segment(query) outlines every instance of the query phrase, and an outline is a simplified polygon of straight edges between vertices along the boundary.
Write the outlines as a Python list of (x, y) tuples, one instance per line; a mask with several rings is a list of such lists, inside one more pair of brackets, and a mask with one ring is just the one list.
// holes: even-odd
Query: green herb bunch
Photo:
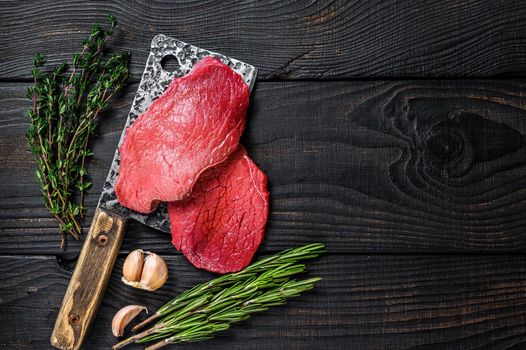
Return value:
[(78, 239), (81, 232), (79, 220), (85, 214), (84, 201), (84, 194), (91, 184), (87, 179), (86, 160), (94, 154), (89, 148), (90, 138), (94, 136), (96, 125), (101, 113), (109, 108), (109, 101), (124, 85), (129, 75), (128, 65), (130, 56), (129, 52), (122, 52), (106, 57), (105, 52), (106, 44), (117, 23), (114, 16), (108, 15), (109, 26), (106, 30), (97, 24), (92, 25), (90, 36), (82, 42), (83, 46), (82, 51), (73, 55), (70, 72), (66, 72), (68, 66), (65, 62), (46, 72), (41, 69), (45, 62), (45, 56), (38, 52), (33, 61), (35, 67), (32, 72), (34, 79), (34, 86), (27, 88), (27, 97), (33, 101), (33, 107), (28, 112), (30, 123), (27, 136), (31, 150), (35, 155), (38, 168), (35, 172), (46, 206), (59, 223), (63, 248), (66, 232)]
[(221, 276), (196, 286), (184, 292), (164, 305), (152, 316), (133, 328), (134, 332), (155, 320), (159, 320), (153, 327), (130, 337), (113, 346), (114, 350), (119, 349), (132, 343), (142, 343), (158, 340), (162, 340), (146, 348), (148, 350), (156, 350), (169, 344), (185, 342), (194, 342), (213, 338), (217, 332), (227, 330), (233, 324), (247, 319), (254, 313), (265, 311), (270, 307), (285, 304), (288, 298), (298, 296), (304, 292), (313, 289), (316, 282), (321, 279), (317, 277), (301, 280), (294, 280), (293, 276), (304, 271), (306, 266), (298, 261), (316, 257), (325, 251), (324, 245), (320, 243), (314, 243), (300, 247), (289, 249), (277, 254), (258, 261), (241, 271)]

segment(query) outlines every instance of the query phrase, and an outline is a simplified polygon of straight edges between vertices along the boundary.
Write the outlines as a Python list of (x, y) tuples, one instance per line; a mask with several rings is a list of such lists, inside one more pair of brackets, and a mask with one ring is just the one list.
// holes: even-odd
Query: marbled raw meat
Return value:
[(229, 67), (215, 58), (206, 57), (195, 65), (192, 71), (186, 76), (174, 79), (163, 94), (149, 106), (128, 129), (120, 149), (121, 160), (115, 191), (119, 202), (124, 206), (142, 213), (148, 213), (154, 210), (160, 201), (170, 202), (184, 199), (190, 192), (202, 172), (224, 161), (236, 149), (245, 125), (245, 117), (249, 102), (249, 90), (242, 78)]
[(182, 201), (168, 203), (168, 210), (172, 231), (172, 242), (177, 249), (181, 251), (192, 264), (199, 268), (220, 273), (239, 271), (248, 265), (261, 242), (263, 238), (269, 211), (269, 194), (267, 190), (267, 177), (248, 156), (242, 145), (224, 162), (202, 174), (189, 197)]

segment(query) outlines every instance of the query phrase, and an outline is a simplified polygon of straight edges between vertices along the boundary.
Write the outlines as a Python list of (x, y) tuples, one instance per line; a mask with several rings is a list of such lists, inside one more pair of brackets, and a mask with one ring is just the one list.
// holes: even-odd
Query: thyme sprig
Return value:
[(159, 320), (153, 327), (130, 337), (113, 346), (114, 350), (119, 349), (132, 343), (143, 343), (161, 339), (161, 341), (152, 345), (146, 349), (153, 350), (158, 349), (172, 343), (193, 342), (212, 338), (216, 333), (227, 329), (233, 324), (249, 318), (251, 314), (264, 311), (271, 307), (285, 304), (288, 298), (297, 296), (313, 288), (320, 278), (312, 278), (300, 281), (291, 278), (305, 270), (305, 265), (297, 263), (301, 260), (316, 257), (325, 251), (324, 244), (316, 243), (300, 247), (290, 249), (258, 261), (239, 272), (227, 274), (198, 285), (184, 292), (164, 305), (151, 317), (134, 328), (135, 331), (157, 319)]
[(108, 15), (109, 26), (106, 30), (98, 24), (92, 25), (90, 36), (82, 42), (82, 51), (73, 55), (70, 72), (66, 74), (68, 64), (64, 62), (56, 66), (50, 71), (44, 72), (42, 68), (46, 60), (43, 54), (37, 53), (33, 61), (34, 67), (32, 73), (35, 84), (27, 89), (27, 97), (33, 101), (33, 107), (28, 112), (30, 123), (27, 135), (30, 148), (36, 157), (37, 167), (35, 173), (46, 206), (59, 223), (63, 248), (67, 232), (77, 239), (81, 233), (79, 220), (85, 214), (84, 193), (92, 185), (87, 179), (86, 160), (94, 154), (89, 148), (90, 138), (94, 136), (96, 125), (101, 113), (108, 109), (110, 99), (122, 89), (129, 74), (128, 65), (130, 56), (129, 52), (122, 52), (106, 57), (105, 52), (107, 41), (112, 34), (117, 22), (114, 16)]

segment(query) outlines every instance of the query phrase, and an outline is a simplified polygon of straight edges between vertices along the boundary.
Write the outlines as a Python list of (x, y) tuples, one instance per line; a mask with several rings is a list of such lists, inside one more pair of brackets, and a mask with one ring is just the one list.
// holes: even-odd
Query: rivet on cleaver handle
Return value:
[(57, 348), (67, 350), (79, 349), (83, 343), (95, 318), (122, 242), (125, 229), (126, 218), (103, 209), (97, 208), (88, 234), (85, 241), (60, 309), (51, 338), (51, 344)]

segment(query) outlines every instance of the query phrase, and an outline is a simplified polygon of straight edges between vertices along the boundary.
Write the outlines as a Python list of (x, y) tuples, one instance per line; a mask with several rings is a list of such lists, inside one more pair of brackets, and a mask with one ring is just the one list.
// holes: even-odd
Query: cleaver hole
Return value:
[(165, 71), (170, 72), (170, 73), (175, 71), (179, 65), (177, 59), (174, 55), (170, 54), (165, 56), (164, 56), (161, 61), (161, 66)]

